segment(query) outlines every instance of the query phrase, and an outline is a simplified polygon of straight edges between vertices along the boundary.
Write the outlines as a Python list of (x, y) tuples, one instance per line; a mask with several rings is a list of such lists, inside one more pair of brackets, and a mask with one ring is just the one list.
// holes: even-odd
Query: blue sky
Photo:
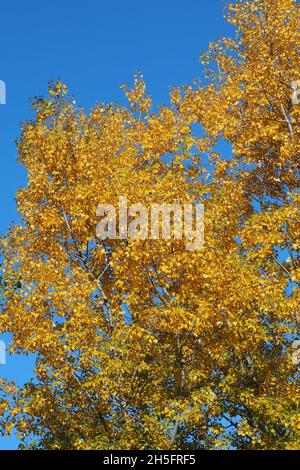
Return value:
[[(131, 0), (110, 2), (101, 0), (88, 0), (81, 2), (66, 0), (43, 2), (39, 0), (29, 0), (25, 2), (11, 0), (1, 4), (0, 45), (1, 49), (0, 80), (5, 81), (7, 89), (7, 105), (0, 105), (0, 140), (1, 170), (0, 200), (1, 208), (0, 233), (4, 234), (10, 224), (19, 220), (16, 210), (15, 195), (16, 189), (26, 183), (26, 172), (16, 161), (15, 139), (19, 136), (21, 122), (32, 117), (29, 101), (30, 97), (47, 93), (47, 84), (50, 79), (62, 78), (75, 96), (78, 103), (89, 109), (98, 101), (110, 102), (123, 101), (123, 95), (119, 85), (124, 82), (130, 82), (136, 70), (141, 70), (156, 104), (168, 102), (168, 94), (171, 86), (189, 83), (195, 78), (201, 76), (202, 70), (198, 60), (200, 51), (207, 48), (209, 42), (221, 34), (228, 34), (232, 31), (222, 18), (224, 3), (217, 0), (166, 0), (146, 2)], [(7, 366), (0, 365), (0, 376), (12, 378), (21, 384), (31, 376), (32, 360), (27, 357), (8, 357)], [(0, 449), (12, 449), (17, 447), (16, 439), (0, 439)]]

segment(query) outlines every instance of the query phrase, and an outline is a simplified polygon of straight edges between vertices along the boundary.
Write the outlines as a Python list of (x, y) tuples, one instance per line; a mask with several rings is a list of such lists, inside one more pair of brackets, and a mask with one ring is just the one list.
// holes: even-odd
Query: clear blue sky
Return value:
[[(112, 102), (124, 100), (119, 84), (131, 81), (135, 70), (141, 70), (156, 104), (167, 102), (170, 86), (188, 84), (195, 78), (201, 76), (202, 70), (199, 63), (199, 52), (208, 46), (209, 42), (221, 34), (228, 34), (232, 31), (222, 18), (224, 3), (217, 0), (152, 0), (148, 2), (139, 0), (114, 1), (88, 0), (81, 2), (74, 0), (53, 0), (49, 2), (38, 0), (10, 0), (1, 4), (0, 46), (1, 50), (0, 79), (7, 83), (7, 105), (0, 105), (0, 136), (1, 170), (0, 200), (1, 208), (0, 233), (4, 233), (12, 222), (18, 221), (14, 196), (17, 189), (26, 182), (26, 171), (16, 163), (15, 139), (19, 136), (20, 122), (32, 117), (28, 98), (46, 93), (48, 80), (60, 78), (65, 82), (80, 104), (87, 108), (91, 107), (98, 101)], [(29, 378), (32, 370), (31, 358), (9, 357), (6, 366), (0, 365), (0, 375), (13, 379), (20, 383)], [(0, 449), (16, 449), (17, 441), (13, 438), (8, 440), (0, 439)]]

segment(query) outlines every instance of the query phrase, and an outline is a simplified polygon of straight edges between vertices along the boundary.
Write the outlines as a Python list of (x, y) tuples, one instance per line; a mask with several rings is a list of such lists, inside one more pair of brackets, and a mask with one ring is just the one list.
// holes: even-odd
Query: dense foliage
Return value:
[[(227, 5), (227, 19), (236, 27), (236, 38), (221, 38), (200, 56), (208, 72), (201, 85), (172, 90), (169, 105), (154, 109), (141, 75), (136, 77), (133, 89), (124, 87), (129, 106), (99, 105), (87, 114), (75, 104), (62, 83), (51, 84), (48, 98), (38, 98), (33, 101), (35, 120), (24, 125), (18, 146), (19, 160), (28, 169), (28, 185), (17, 193), (22, 223), (12, 227), (3, 243), (5, 277), (5, 303), (0, 318), (0, 331), (12, 334), (11, 351), (36, 354), (35, 378), (20, 389), (1, 380), (2, 398), (1, 407), (3, 433), (15, 426), (25, 446), (52, 449), (293, 449), (300, 448), (300, 414), (299, 367), (292, 360), (292, 342), (299, 337), (300, 230), (299, 205), (300, 106), (293, 105), (291, 82), (300, 79), (299, 4), (291, 0), (251, 0)], [(200, 251), (187, 251), (183, 240), (100, 240), (96, 238), (96, 210), (99, 203), (118, 205), (119, 196), (127, 196), (129, 204), (193, 203), (201, 201), (205, 204), (205, 247)]]

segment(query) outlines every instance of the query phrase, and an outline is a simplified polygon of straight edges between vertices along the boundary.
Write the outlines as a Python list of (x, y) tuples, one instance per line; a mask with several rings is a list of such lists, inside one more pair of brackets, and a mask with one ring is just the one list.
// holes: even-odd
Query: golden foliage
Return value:
[[(0, 319), (1, 330), (12, 333), (12, 352), (36, 354), (36, 380), (15, 393), (9, 423), (14, 423), (21, 437), (35, 435), (36, 446), (51, 449), (159, 449), (180, 448), (295, 449), (300, 447), (299, 371), (291, 359), (291, 342), (299, 333), (299, 201), (300, 107), (291, 104), (291, 83), (299, 78), (299, 5), (291, 0), (251, 0), (228, 5), (228, 19), (238, 30), (237, 40), (222, 38), (201, 58), (209, 67), (208, 81), (196, 89), (172, 90), (170, 104), (155, 111), (142, 78), (137, 75), (133, 89), (125, 89), (129, 107), (99, 105), (88, 114), (76, 107), (62, 83), (51, 84), (48, 99), (35, 99), (36, 119), (25, 125), (18, 145), (20, 162), (28, 169), (28, 185), (17, 193), (22, 223), (12, 228), (4, 242), (6, 276), (20, 276), (21, 288), (6, 288), (7, 302)], [(118, 206), (119, 195), (127, 196), (129, 203), (193, 203), (200, 200), (205, 203), (205, 246), (203, 250), (189, 253), (181, 240), (99, 240), (95, 239), (96, 209), (100, 202)], [(223, 139), (230, 144), (230, 159), (219, 153), (215, 145)], [(8, 403), (4, 398), (0, 409), (7, 416)], [(201, 135), (195, 135), (195, 123), (202, 128)]]

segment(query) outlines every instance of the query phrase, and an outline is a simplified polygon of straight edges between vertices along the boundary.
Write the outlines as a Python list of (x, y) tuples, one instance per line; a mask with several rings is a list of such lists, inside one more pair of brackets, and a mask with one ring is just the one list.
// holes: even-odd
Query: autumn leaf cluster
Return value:
[[(1, 380), (0, 429), (9, 434), (14, 425), (25, 447), (53, 449), (300, 449), (299, 366), (292, 361), (293, 341), (299, 337), (300, 232), (299, 205), (300, 106), (291, 105), (292, 81), (300, 79), (299, 48), (299, 4), (291, 0), (251, 0), (227, 4), (226, 17), (236, 30), (236, 38), (221, 38), (200, 55), (207, 72), (201, 85), (172, 89), (169, 105), (154, 107), (142, 77), (137, 75), (132, 87), (124, 87), (127, 106), (99, 104), (88, 113), (76, 105), (62, 82), (50, 83), (49, 97), (33, 99), (35, 119), (24, 124), (18, 145), (19, 159), (28, 171), (28, 184), (16, 195), (22, 223), (11, 228), (2, 244), (4, 252), (5, 299), (0, 319), (0, 331), (12, 334), (11, 352), (36, 355), (35, 379), (18, 388)], [(96, 234), (98, 203), (118, 206), (119, 196), (126, 196), (129, 204), (195, 204), (201, 202), (205, 205), (205, 247), (200, 251), (187, 251), (183, 240), (98, 240)]]

